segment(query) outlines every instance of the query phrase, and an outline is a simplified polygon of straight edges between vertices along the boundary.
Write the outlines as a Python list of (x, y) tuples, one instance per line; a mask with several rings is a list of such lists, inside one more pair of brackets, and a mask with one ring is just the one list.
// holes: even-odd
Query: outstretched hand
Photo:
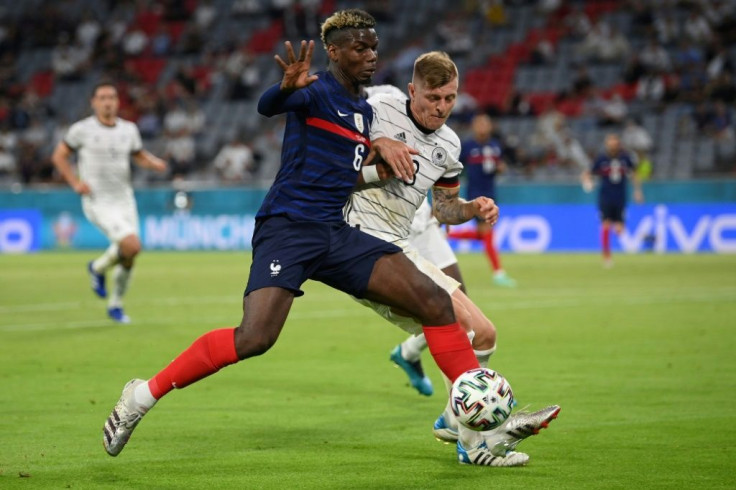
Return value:
[(307, 42), (302, 39), (301, 43), (298, 58), (295, 54), (291, 42), (286, 41), (285, 45), (288, 63), (283, 60), (278, 54), (273, 57), (284, 72), (280, 88), (283, 91), (292, 91), (306, 87), (318, 79), (317, 75), (309, 75), (310, 66), (314, 49), (314, 41)]

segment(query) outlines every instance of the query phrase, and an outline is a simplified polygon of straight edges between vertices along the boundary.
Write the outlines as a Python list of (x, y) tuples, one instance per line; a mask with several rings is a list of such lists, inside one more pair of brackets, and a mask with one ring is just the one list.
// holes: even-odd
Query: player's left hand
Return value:
[(483, 220), (491, 225), (495, 225), (498, 220), (500, 211), (494, 200), (490, 198), (482, 196), (470, 201), (474, 208), (475, 216)]
[(635, 189), (634, 194), (634, 199), (636, 203), (643, 203), (644, 201), (644, 197), (642, 192), (641, 189)]
[(161, 173), (165, 172), (168, 168), (167, 162), (162, 159), (154, 157), (150, 160), (149, 164), (149, 168), (157, 172)]

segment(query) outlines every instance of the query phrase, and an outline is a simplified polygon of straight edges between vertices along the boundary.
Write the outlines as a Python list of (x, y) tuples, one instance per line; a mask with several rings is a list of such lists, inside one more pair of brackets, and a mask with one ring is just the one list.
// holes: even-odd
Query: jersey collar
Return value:
[(415, 119), (411, 110), (410, 103), (410, 99), (406, 99), (406, 111), (408, 116), (415, 126), (421, 131), (425, 134), (431, 134), (435, 132), (435, 131), (428, 128), (422, 125)]

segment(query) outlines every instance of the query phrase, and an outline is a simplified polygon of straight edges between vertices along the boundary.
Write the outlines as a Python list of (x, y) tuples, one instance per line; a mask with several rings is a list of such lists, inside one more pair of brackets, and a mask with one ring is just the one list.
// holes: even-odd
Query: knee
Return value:
[(120, 256), (124, 259), (131, 260), (141, 252), (142, 247), (140, 241), (135, 237), (131, 238), (129, 237), (120, 242)]
[(235, 345), (238, 358), (242, 360), (247, 358), (259, 356), (267, 352), (275, 343), (279, 335), (267, 329), (255, 329), (242, 324), (235, 330)]
[(432, 287), (425, 292), (421, 293), (424, 315), (428, 323), (435, 324), (449, 324), (456, 320), (454, 314), (453, 303), (448, 293), (432, 282)]
[(473, 347), (477, 350), (483, 350), (492, 349), (496, 344), (496, 337), (497, 335), (495, 327), (491, 321), (484, 317), (483, 321), (475, 322), (477, 323), (474, 327), (475, 336), (473, 339)]

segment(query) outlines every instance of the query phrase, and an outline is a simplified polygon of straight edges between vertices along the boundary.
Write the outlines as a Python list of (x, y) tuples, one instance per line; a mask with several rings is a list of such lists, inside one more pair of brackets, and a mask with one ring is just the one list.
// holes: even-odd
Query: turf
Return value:
[[(470, 295), (498, 326), (500, 347), (490, 363), (510, 380), (521, 406), (536, 408), (558, 402), (563, 411), (550, 428), (519, 446), (533, 457), (526, 468), (494, 469), (457, 465), (454, 447), (436, 442), (429, 429), (445, 403), (442, 396), (421, 397), (408, 387), (402, 373), (388, 362), (388, 352), (404, 335), (345, 296), (314, 282), (306, 286), (307, 295), (297, 300), (278, 344), (266, 355), (226, 369), (215, 376), (164, 399), (141, 424), (122, 455), (114, 459), (103, 453), (101, 427), (126, 380), (152, 375), (204, 331), (239, 322), (241, 297), (248, 270), (247, 253), (146, 253), (140, 259), (126, 304), (134, 324), (117, 327), (104, 318), (104, 304), (90, 293), (84, 265), (94, 254), (90, 252), (0, 257), (0, 488), (679, 488), (734, 488), (736, 449), (736, 256), (620, 255), (613, 270), (602, 270), (598, 257), (590, 255), (505, 256), (506, 268), (520, 286), (511, 290), (491, 287), (485, 259), (477, 255), (460, 256)], [(424, 363), (437, 389), (443, 386), (438, 371), (427, 354)]]

